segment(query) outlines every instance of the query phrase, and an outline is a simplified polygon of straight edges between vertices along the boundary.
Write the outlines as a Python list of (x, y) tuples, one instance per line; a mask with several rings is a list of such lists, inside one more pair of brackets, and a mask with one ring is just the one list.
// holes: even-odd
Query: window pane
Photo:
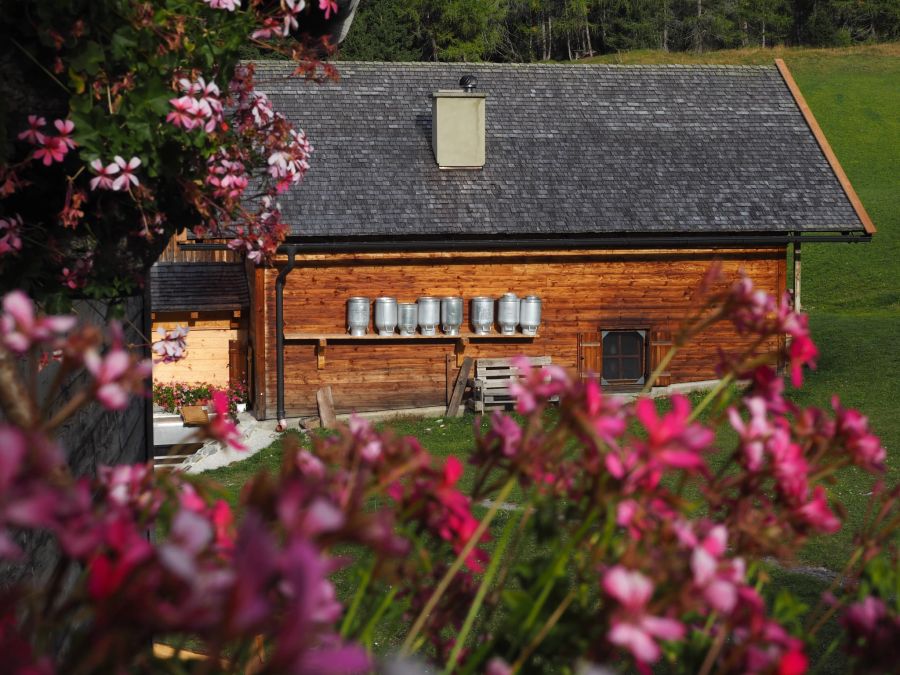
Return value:
[(636, 380), (640, 378), (642, 374), (640, 371), (640, 359), (637, 357), (627, 357), (621, 359), (622, 369), (622, 379)]
[(604, 359), (603, 364), (603, 377), (607, 380), (616, 380), (621, 379), (620, 370), (620, 363), (618, 359)]
[(639, 333), (633, 331), (621, 333), (621, 343), (622, 353), (626, 355), (639, 355), (642, 350), (642, 338)]
[(603, 351), (604, 355), (616, 355), (619, 353), (618, 344), (620, 333), (610, 332), (603, 339)]

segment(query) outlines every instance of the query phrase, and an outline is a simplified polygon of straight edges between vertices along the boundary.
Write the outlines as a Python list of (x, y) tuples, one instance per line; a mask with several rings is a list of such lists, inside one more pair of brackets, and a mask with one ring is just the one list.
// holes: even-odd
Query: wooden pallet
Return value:
[[(509, 393), (510, 384), (519, 376), (518, 368), (513, 365), (513, 359), (507, 358), (485, 358), (476, 360), (475, 365), (475, 376), (472, 382), (474, 394), (473, 401), (475, 412), (480, 413), (488, 409), (505, 408), (515, 403), (515, 399)], [(550, 365), (552, 361), (550, 356), (528, 358), (533, 368)]]

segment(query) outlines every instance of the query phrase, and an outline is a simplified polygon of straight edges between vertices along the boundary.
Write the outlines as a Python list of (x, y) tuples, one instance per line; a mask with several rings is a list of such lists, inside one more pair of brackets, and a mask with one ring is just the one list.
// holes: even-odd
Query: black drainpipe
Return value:
[(276, 430), (283, 431), (287, 427), (285, 405), (284, 380), (284, 328), (283, 305), (283, 292), (286, 279), (295, 266), (295, 258), (297, 246), (289, 245), (281, 248), (287, 255), (287, 263), (280, 271), (276, 280), (276, 355), (277, 407), (276, 413), (277, 421)]

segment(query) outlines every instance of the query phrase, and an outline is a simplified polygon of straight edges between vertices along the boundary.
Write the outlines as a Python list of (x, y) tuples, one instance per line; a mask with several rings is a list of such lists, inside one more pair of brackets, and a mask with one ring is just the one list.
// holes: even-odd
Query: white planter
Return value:
[(236, 405), (236, 409), (237, 413), (241, 413), (246, 412), (247, 407), (247, 403), (237, 403)]

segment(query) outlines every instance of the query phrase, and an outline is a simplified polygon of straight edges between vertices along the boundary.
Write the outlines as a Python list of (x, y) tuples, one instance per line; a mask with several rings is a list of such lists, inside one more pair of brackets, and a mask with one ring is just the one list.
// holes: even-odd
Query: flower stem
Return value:
[(491, 507), (477, 528), (444, 575), (415, 621), (400, 649), (400, 655), (405, 656), (412, 652), (415, 639), (424, 626), (431, 613), (455, 576), (465, 563), (472, 551), (478, 543), (516, 483), (516, 479), (512, 476), (506, 483), (496, 497)]
[(511, 673), (516, 674), (532, 654), (546, 637), (562, 616), (575, 598), (576, 592), (573, 588), (550, 616), (532, 640), (518, 658), (511, 668)]
[(598, 515), (597, 510), (592, 510), (582, 525), (573, 537), (557, 555), (550, 567), (546, 568), (539, 581), (543, 581), (543, 586), (537, 599), (532, 606), (528, 616), (523, 624), (523, 631), (529, 630), (535, 622), (549, 595), (563, 567), (568, 560), (575, 546), (579, 543), (596, 520)]
[(474, 623), (486, 595), (499, 568), (511, 536), (520, 517), (513, 516), (507, 523), (499, 540), (491, 556), (491, 560), (468, 612), (461, 629), (457, 636), (454, 646), (444, 670), (444, 675), (449, 675), (456, 666), (468, 635)]
[(363, 598), (372, 578), (374, 570), (377, 560), (373, 560), (371, 565), (364, 571), (351, 603), (341, 625), (340, 635), (345, 638), (349, 632), (357, 612), (361, 604)]
[(716, 385), (701, 401), (694, 409), (688, 419), (688, 422), (695, 421), (702, 411), (712, 403), (724, 389), (732, 383), (735, 377), (733, 373), (727, 373)]
[(372, 615), (361, 632), (359, 641), (366, 645), (367, 649), (371, 649), (371, 643), (375, 627), (389, 608), (398, 591), (398, 587), (394, 586), (385, 595), (381, 602)]

